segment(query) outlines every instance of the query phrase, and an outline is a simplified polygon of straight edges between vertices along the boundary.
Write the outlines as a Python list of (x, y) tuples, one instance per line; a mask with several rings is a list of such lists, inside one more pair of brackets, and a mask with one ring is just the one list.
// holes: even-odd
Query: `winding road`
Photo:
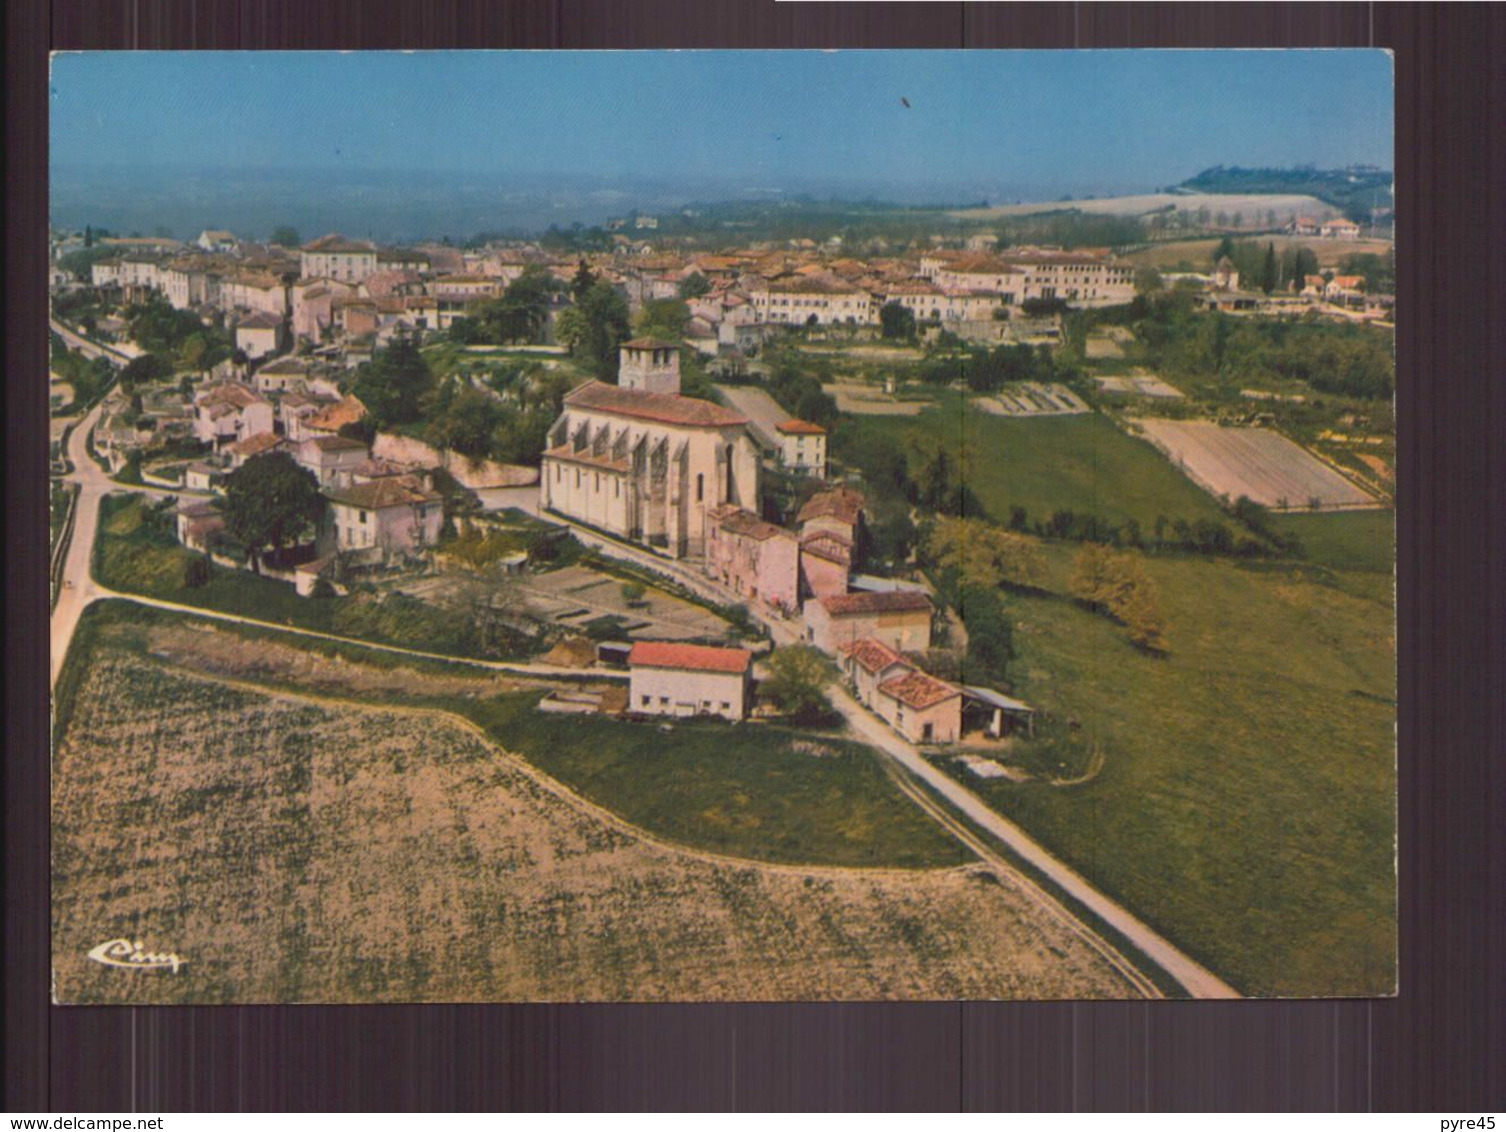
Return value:
[[(843, 688), (832, 687), (833, 701), (855, 736), (894, 764), (902, 775), (924, 784), (949, 806), (1030, 865), (1056, 887), (1107, 924), (1175, 980), (1193, 998), (1239, 998), (1237, 992), (1054, 856), (1013, 822), (1002, 816), (960, 783), (927, 761), (918, 749), (857, 703)], [(92, 551), (98, 532), (101, 499), (112, 491), (129, 490), (158, 495), (178, 494), (149, 488), (123, 488), (112, 481), (89, 454), (87, 440), (102, 411), (97, 405), (69, 433), (68, 454), (73, 470), (64, 478), (80, 485), (74, 523), (62, 571), (63, 582), (51, 620), (51, 683), (54, 688), (84, 608), (96, 600), (115, 598), (213, 620), (259, 627), (391, 653), (530, 676), (560, 676), (579, 672), (553, 665), (483, 661), (370, 642), (108, 590), (94, 581), (91, 571)], [(905, 791), (993, 867), (1009, 870), (1064, 915), (1071, 916), (1053, 898), (1029, 881), (933, 799)], [(698, 591), (707, 583), (675, 564), (643, 551), (641, 563), (677, 578)], [(582, 540), (623, 557), (639, 559), (594, 533), (575, 528)], [(800, 639), (796, 625), (773, 621), (768, 626), (776, 641), (791, 643)], [(1091, 928), (1081, 924), (1082, 930), (1096, 937)]]

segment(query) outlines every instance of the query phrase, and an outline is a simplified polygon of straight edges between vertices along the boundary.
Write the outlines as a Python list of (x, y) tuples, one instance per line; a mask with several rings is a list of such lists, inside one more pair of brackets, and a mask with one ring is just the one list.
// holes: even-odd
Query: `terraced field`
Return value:
[[(1132, 991), (1084, 941), (979, 866), (919, 870), (780, 867), (689, 851), (648, 837), (495, 746), (453, 716), (291, 696), (187, 673), (137, 653), (98, 649), (79, 682), (54, 758), (54, 970), (57, 1001), (83, 1003), (1129, 997)], [(132, 970), (91, 961), (88, 952), (116, 938), (180, 959), (178, 969)]]

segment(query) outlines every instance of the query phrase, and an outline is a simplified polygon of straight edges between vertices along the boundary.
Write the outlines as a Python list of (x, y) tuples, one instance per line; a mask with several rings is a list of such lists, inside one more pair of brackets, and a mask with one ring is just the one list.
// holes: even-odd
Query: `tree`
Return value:
[(286, 225), (275, 227), (271, 234), (270, 243), (286, 248), (298, 248), (302, 243), (299, 232), (296, 228)]
[(84, 237), (84, 247), (87, 249), (92, 248), (94, 241), (92, 226), (86, 225), (86, 229)]
[(911, 340), (916, 336), (916, 320), (913, 311), (899, 302), (889, 302), (880, 308), (881, 336), (886, 339)]
[(273, 452), (254, 457), (227, 475), (222, 510), (226, 532), (248, 550), (253, 571), (259, 573), (261, 553), (268, 547), (274, 552), (297, 541), (317, 522), (322, 512), (323, 502), (314, 473), (300, 467), (287, 452)]
[(688, 300), (700, 297), (708, 293), (711, 289), (711, 283), (704, 275), (698, 272), (693, 272), (680, 281), (678, 288), (678, 297), (683, 300)]
[(1006, 680), (1008, 663), (1013, 659), (1012, 626), (997, 588), (969, 586), (959, 592), (957, 611), (967, 629), (968, 644), (961, 677), (966, 680), (1000, 684)]
[(183, 584), (185, 588), (200, 588), (206, 585), (212, 580), (213, 570), (212, 563), (208, 557), (200, 555), (194, 555), (184, 563)]
[(797, 723), (816, 723), (830, 715), (831, 707), (825, 690), (831, 679), (830, 663), (816, 648), (798, 645), (781, 648), (773, 653), (768, 663), (768, 675), (760, 684), (760, 693), (768, 698)]
[(937, 518), (927, 541), (927, 552), (931, 560), (943, 571), (954, 571), (959, 588), (975, 587), (992, 588), (1002, 585), (1021, 587), (1035, 586), (1042, 573), (1043, 564), (1038, 541), (1033, 537), (999, 527), (981, 519), (943, 517)]
[(632, 608), (636, 608), (644, 599), (648, 588), (640, 581), (624, 581), (620, 587), (620, 593), (625, 603)]
[(425, 396), (435, 387), (433, 374), (414, 341), (406, 336), (395, 339), (369, 362), (360, 367), (353, 388), (354, 394), (365, 406), (377, 427), (415, 422), (421, 418)]
[(597, 281), (597, 277), (590, 269), (586, 261), (583, 259), (579, 261), (578, 268), (571, 285), (571, 293), (576, 302), (580, 303)]
[(1146, 266), (1138, 269), (1135, 275), (1135, 291), (1137, 295), (1151, 295), (1161, 292), (1165, 287), (1160, 273), (1154, 266)]
[(467, 384), (457, 390), (457, 382), (447, 382), (432, 409), (424, 437), (438, 448), (452, 450), (472, 459), (483, 459), (492, 456), (497, 433), (503, 423), (506, 413), (498, 399), (490, 393)]
[(120, 373), (120, 383), (122, 388), (128, 392), (133, 391), (140, 385), (171, 378), (174, 372), (173, 363), (167, 358), (159, 354), (147, 353), (134, 358), (123, 367)]
[(1160, 652), (1164, 647), (1164, 622), (1160, 611), (1158, 591), (1152, 579), (1145, 573), (1142, 556), (1132, 551), (1115, 551), (1102, 545), (1087, 542), (1078, 552), (1069, 586), (1072, 596), (1091, 608), (1105, 612), (1126, 626), (1131, 642), (1143, 649)]
[[(608, 282), (594, 282), (587, 288), (575, 307), (563, 313), (556, 329), (557, 336), (571, 348), (572, 353), (579, 353), (597, 377), (603, 380), (616, 380), (619, 345), (630, 335), (630, 317), (626, 299)], [(577, 317), (565, 318), (574, 311)]]
[(1261, 286), (1263, 291), (1268, 295), (1277, 288), (1278, 281), (1278, 272), (1276, 255), (1273, 242), (1268, 245), (1264, 261)]
[(683, 299), (651, 299), (644, 302), (639, 313), (636, 333), (641, 336), (654, 337), (677, 341), (682, 340), (691, 315), (688, 306)]

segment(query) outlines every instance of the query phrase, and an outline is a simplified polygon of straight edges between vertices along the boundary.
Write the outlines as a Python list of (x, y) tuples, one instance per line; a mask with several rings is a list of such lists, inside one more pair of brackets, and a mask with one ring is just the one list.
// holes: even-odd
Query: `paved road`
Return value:
[(927, 785), (970, 820), (993, 836), (1118, 932), (1181, 984), (1194, 998), (1239, 998), (1238, 993), (1118, 904), (1096, 890), (1086, 879), (1059, 861), (1017, 825), (995, 811), (965, 787), (922, 757), (919, 751), (840, 688), (832, 688), (834, 705), (845, 717), (854, 733), (863, 741), (890, 758)]
[(87, 437), (98, 421), (102, 408), (96, 405), (73, 429), (68, 439), (68, 455), (74, 470), (64, 478), (79, 485), (79, 492), (75, 507), (75, 517), (62, 571), (63, 582), (51, 617), (50, 636), (51, 660), (51, 685), (55, 686), (66, 653), (84, 608), (101, 594), (91, 576), (90, 561), (97, 530), (101, 499), (117, 487), (87, 452)]
[[(1197, 998), (1238, 998), (1239, 994), (1053, 856), (1014, 823), (998, 814), (970, 791), (925, 760), (917, 750), (839, 688), (833, 688), (833, 702), (858, 737), (930, 787), (975, 824), (991, 834), (1122, 935)], [(74, 528), (63, 570), (64, 584), (51, 622), (52, 684), (56, 681), (83, 609), (94, 600), (111, 597), (224, 622), (251, 625), (413, 657), (459, 663), (522, 675), (558, 676), (575, 671), (550, 665), (465, 660), (444, 654), (384, 645), (107, 590), (92, 579), (89, 562), (98, 527), (100, 500), (112, 490), (121, 490), (88, 455), (86, 440), (100, 413), (98, 406), (70, 433), (69, 454), (75, 471), (68, 477), (81, 485)], [(725, 597), (683, 565), (574, 527), (582, 541), (673, 576), (694, 590), (720, 600)], [(777, 643), (793, 643), (801, 638), (795, 623), (775, 621), (768, 625)], [(1008, 868), (1002, 859), (990, 854), (991, 863)]]
[(50, 327), (53, 332), (58, 334), (70, 348), (78, 351), (88, 358), (104, 357), (117, 366), (122, 365), (144, 352), (133, 343), (122, 343), (115, 345), (104, 345), (87, 339), (55, 319), (50, 319)]

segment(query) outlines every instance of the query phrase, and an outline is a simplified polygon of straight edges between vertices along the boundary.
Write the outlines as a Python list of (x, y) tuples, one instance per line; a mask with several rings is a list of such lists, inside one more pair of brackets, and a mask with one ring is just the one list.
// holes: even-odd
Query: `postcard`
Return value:
[(1392, 995), (1397, 971), (1393, 79), (1384, 51), (62, 52), (51, 60), (52, 995), (59, 1004), (1289, 998)]

